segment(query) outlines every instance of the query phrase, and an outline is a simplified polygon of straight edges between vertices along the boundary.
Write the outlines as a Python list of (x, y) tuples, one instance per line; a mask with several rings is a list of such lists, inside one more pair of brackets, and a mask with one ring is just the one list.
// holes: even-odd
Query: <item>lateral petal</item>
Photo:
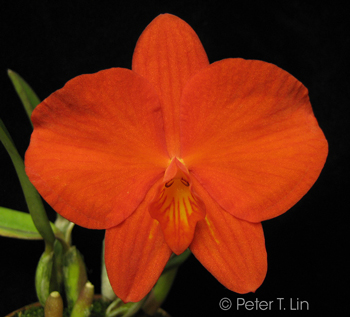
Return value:
[(189, 170), (222, 208), (238, 218), (253, 222), (258, 222), (280, 215), (289, 209), (307, 192), (317, 179), (324, 165), (328, 151), (327, 142), (315, 118), (309, 101), (307, 89), (291, 75), (278, 67), (265, 62), (239, 59), (226, 59), (213, 64), (192, 78), (184, 90), (181, 109), (181, 156)]
[(170, 158), (178, 156), (180, 148), (179, 131), (179, 103), (182, 90), (187, 81), (196, 73), (209, 65), (208, 59), (204, 49), (198, 37), (192, 28), (185, 22), (176, 16), (168, 14), (162, 14), (155, 18), (146, 28), (141, 35), (138, 41), (133, 55), (132, 70), (138, 73), (147, 79), (154, 86), (158, 93), (162, 104), (165, 127), (166, 139)]
[(264, 235), (261, 223), (250, 223), (239, 219), (231, 215), (222, 209), (209, 195), (194, 178), (193, 182), (198, 193), (205, 203), (207, 211), (206, 218), (197, 223), (195, 235), (190, 248), (194, 255), (203, 265), (219, 282), (232, 291), (243, 294), (243, 293), (254, 292), (262, 283), (266, 275), (267, 269), (267, 258)]
[(159, 100), (154, 90), (146, 80), (137, 74), (127, 69), (116, 68), (102, 71), (95, 74), (79, 76), (71, 80), (62, 88), (43, 101), (34, 111), (32, 117), (34, 128), (29, 148), (25, 157), (26, 171), (31, 181), (43, 197), (56, 211), (76, 224), (90, 228), (102, 229), (115, 226), (128, 217), (138, 206), (144, 198), (147, 192), (164, 171), (169, 162), (165, 143), (162, 116)]
[(133, 214), (123, 222), (117, 226), (107, 230), (105, 240), (105, 260), (107, 272), (113, 289), (117, 296), (121, 298), (124, 302), (137, 302), (147, 295), (157, 281), (172, 253), (165, 241), (161, 228), (157, 220), (152, 219), (148, 211), (148, 206), (160, 182), (157, 182), (155, 186), (150, 190), (145, 199)]

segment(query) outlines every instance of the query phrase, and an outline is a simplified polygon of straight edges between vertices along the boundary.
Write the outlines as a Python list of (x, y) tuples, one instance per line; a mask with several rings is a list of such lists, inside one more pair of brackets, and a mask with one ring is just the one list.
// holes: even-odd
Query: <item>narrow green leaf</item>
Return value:
[(24, 163), (15, 146), (6, 128), (1, 119), (0, 120), (0, 140), (3, 144), (9, 154), (18, 176), (26, 201), (28, 208), (33, 220), (35, 226), (42, 236), (45, 242), (47, 251), (52, 250), (55, 239), (55, 237), (51, 227), (45, 210), (40, 196), (34, 187), (29, 180), (25, 172)]
[(31, 123), (31, 116), (32, 112), (36, 106), (40, 103), (40, 100), (32, 89), (24, 79), (19, 75), (15, 72), (9, 69), (8, 71), (8, 75), (10, 78), (18, 95), (20, 98), (27, 114), (30, 121)]
[(8, 237), (23, 239), (36, 240), (43, 239), (39, 233), (34, 225), (30, 214), (9, 209), (0, 206), (0, 235)]
[[(34, 240), (38, 240), (42, 239), (42, 237), (36, 228), (33, 222), (31, 215), (27, 213), (3, 207), (0, 207), (0, 235), (13, 238)], [(50, 224), (56, 236), (60, 236), (63, 234), (53, 225), (55, 224), (51, 223)]]

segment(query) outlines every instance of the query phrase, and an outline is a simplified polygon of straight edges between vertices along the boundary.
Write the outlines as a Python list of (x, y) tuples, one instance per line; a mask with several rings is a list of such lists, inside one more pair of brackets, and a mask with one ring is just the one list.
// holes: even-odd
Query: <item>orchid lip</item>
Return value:
[(186, 250), (193, 239), (195, 227), (197, 222), (205, 217), (205, 207), (200, 197), (196, 195), (192, 187), (192, 183), (190, 175), (185, 165), (176, 158), (173, 158), (165, 173), (163, 180), (149, 208), (150, 215), (160, 223), (165, 239), (167, 243), (174, 253), (179, 254)]

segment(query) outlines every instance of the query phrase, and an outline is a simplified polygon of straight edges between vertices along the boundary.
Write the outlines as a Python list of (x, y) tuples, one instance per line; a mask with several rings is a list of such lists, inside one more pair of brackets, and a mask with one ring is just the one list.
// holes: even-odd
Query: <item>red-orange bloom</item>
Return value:
[(189, 247), (200, 262), (226, 287), (238, 293), (254, 292), (261, 284), (267, 272), (267, 260), (261, 221), (280, 215), (294, 205), (310, 188), (317, 179), (326, 159), (328, 149), (326, 140), (313, 114), (306, 88), (290, 74), (271, 64), (257, 60), (227, 59), (209, 65), (206, 54), (197, 36), (188, 24), (173, 15), (159, 15), (145, 30), (136, 44), (131, 70), (115, 68), (76, 77), (41, 103), (32, 114), (34, 130), (26, 157), (26, 170), (29, 178), (49, 204), (64, 217), (86, 228), (106, 229), (105, 259), (109, 278), (116, 294), (125, 301), (139, 301), (149, 292), (160, 275), (172, 252), (179, 254)]

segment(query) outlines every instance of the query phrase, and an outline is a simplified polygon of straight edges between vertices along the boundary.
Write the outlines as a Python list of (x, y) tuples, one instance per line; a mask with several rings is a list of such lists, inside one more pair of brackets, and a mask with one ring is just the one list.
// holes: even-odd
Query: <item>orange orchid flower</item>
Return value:
[(198, 260), (226, 287), (238, 293), (254, 292), (264, 280), (267, 270), (267, 258), (261, 222), (286, 212), (307, 192), (317, 179), (324, 165), (328, 151), (327, 142), (313, 114), (306, 88), (290, 74), (274, 65), (257, 60), (226, 59), (210, 64), (200, 40), (190, 26), (176, 16), (165, 14), (154, 19), (139, 38), (133, 56), (132, 69), (114, 68), (76, 77), (41, 103), (32, 114), (34, 129), (25, 161), (28, 176), (45, 200), (60, 214), (80, 226), (97, 229), (106, 229), (105, 244), (105, 260), (108, 274), (115, 293), (125, 302), (141, 300), (153, 287), (172, 253), (180, 254), (189, 247)]

